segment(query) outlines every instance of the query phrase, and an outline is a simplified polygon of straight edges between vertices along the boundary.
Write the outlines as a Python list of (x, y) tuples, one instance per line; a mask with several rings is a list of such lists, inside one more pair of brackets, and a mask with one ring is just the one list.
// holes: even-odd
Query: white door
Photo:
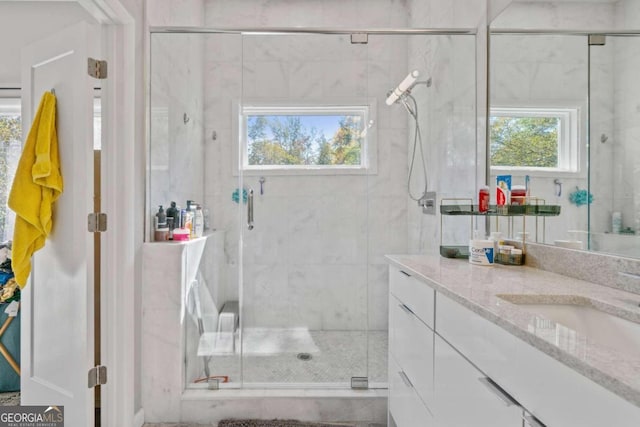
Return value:
[(93, 210), (93, 109), (92, 79), (87, 75), (87, 57), (94, 57), (98, 31), (86, 24), (80, 23), (25, 48), (22, 57), (22, 81), (23, 131), (26, 136), (43, 93), (54, 88), (57, 99), (57, 127), (61, 167), (64, 183), (64, 191), (54, 207), (54, 223), (52, 232), (44, 247), (34, 255), (30, 280), (23, 291), (21, 348), (22, 352), (21, 400), (23, 405), (64, 405), (66, 426), (75, 427), (94, 426), (94, 390), (87, 387), (87, 373), (94, 363), (94, 288), (93, 235), (87, 231), (87, 214)]

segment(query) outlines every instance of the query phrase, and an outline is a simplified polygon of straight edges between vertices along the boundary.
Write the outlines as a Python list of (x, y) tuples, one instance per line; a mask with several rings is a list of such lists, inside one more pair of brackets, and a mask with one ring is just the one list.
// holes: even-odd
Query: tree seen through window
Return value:
[(12, 239), (15, 214), (8, 209), (7, 202), (8, 196), (13, 180), (21, 152), (21, 119), (19, 113), (4, 113), (0, 112), (0, 241), (4, 241)]
[(330, 165), (361, 166), (361, 160), (363, 140), (362, 130), (362, 117), (357, 115), (248, 115), (247, 120), (247, 137), (248, 165), (253, 166), (270, 166), (277, 165), (281, 166)]
[(543, 167), (558, 168), (560, 121), (559, 117), (520, 117), (494, 116), (490, 119), (491, 142), (490, 146), (491, 166)]

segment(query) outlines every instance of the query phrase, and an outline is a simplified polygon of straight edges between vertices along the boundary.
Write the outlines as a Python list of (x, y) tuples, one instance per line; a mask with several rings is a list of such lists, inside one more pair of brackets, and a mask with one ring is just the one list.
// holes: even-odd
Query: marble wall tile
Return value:
[(573, 2), (530, 2), (524, 3), (512, 2), (492, 23), (492, 27), (499, 28), (544, 29), (548, 28), (559, 29), (582, 29), (586, 28), (607, 30), (611, 28), (614, 15), (613, 5), (609, 3), (589, 3), (589, 7)]
[[(475, 38), (462, 36), (418, 37), (409, 39), (409, 69), (419, 68), (425, 78), (430, 76), (433, 82), (431, 88), (419, 87), (412, 93), (417, 98), (426, 161), (429, 190), (437, 190), (437, 204), (444, 197), (460, 197), (474, 192), (476, 172), (474, 156), (468, 156), (470, 152), (476, 153), (476, 125)], [(407, 198), (409, 251), (413, 253), (438, 253), (441, 233), (444, 241), (460, 240), (467, 245), (469, 238), (468, 226), (459, 227), (455, 225), (441, 229), (439, 216), (424, 215), (417, 202)], [(418, 26), (425, 22), (435, 26), (448, 24), (461, 25), (456, 15), (454, 2), (412, 2), (411, 7), (411, 22)], [(412, 177), (411, 185), (413, 196), (419, 196), (425, 184), (422, 168), (418, 162)], [(414, 134), (412, 119), (408, 118), (409, 138), (408, 161), (411, 161)], [(469, 5), (472, 10), (476, 5)], [(462, 113), (467, 108), (467, 114)]]
[(341, 265), (307, 265), (299, 264), (290, 269), (288, 281), (289, 287), (288, 291), (292, 299), (290, 326), (297, 327), (307, 327), (313, 330), (364, 330), (367, 326), (367, 272), (365, 266)]
[(272, 419), (299, 419), (305, 421), (332, 421), (337, 422), (354, 421), (367, 421), (375, 423), (386, 423), (386, 397), (326, 397), (322, 398), (310, 397), (276, 397), (262, 396), (257, 398), (232, 398), (209, 400), (193, 400), (185, 401), (182, 407), (181, 418), (182, 422), (192, 422), (214, 424), (225, 418), (237, 418), (239, 414), (247, 418)]
[(167, 25), (184, 26), (197, 26), (203, 24), (202, 20), (204, 15), (204, 0), (153, 0), (153, 7), (147, 8), (147, 19), (150, 26), (163, 26)]
[(157, 205), (168, 207), (170, 201), (175, 201), (184, 208), (187, 199), (203, 201), (203, 119), (202, 68), (203, 38), (198, 35), (179, 35), (170, 38), (165, 34), (154, 34), (152, 38), (151, 65), (151, 96), (151, 143), (150, 147), (151, 169), (151, 176), (149, 200), (150, 216), (157, 211)]

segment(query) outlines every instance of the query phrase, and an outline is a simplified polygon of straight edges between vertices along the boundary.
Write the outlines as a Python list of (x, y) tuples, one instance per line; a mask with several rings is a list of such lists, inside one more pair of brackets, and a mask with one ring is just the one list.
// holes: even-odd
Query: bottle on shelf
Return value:
[(198, 204), (195, 209), (194, 220), (193, 225), (194, 233), (195, 237), (202, 237), (204, 233), (204, 217), (202, 207)]
[[(180, 212), (176, 205), (176, 201), (172, 201), (169, 208), (166, 209), (167, 222), (170, 229), (170, 234), (172, 234), (174, 228), (180, 228), (180, 222), (179, 218), (180, 218), (179, 212)], [(169, 222), (169, 218), (173, 218), (173, 220)]]
[(167, 223), (166, 214), (164, 210), (162, 205), (159, 205), (159, 211), (155, 214), (154, 241), (164, 241), (168, 240), (169, 231)]

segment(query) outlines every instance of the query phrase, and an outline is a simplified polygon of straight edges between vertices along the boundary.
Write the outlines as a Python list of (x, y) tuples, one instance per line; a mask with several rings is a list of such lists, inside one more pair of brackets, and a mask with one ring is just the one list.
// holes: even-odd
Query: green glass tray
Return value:
[(479, 212), (478, 205), (462, 204), (457, 204), (453, 205), (440, 205), (440, 214), (452, 216), (457, 215), (499, 216), (559, 216), (562, 207), (558, 205), (508, 205), (502, 206), (490, 205), (488, 212)]
[(469, 247), (461, 245), (440, 245), (440, 255), (443, 257), (448, 258), (469, 259)]

